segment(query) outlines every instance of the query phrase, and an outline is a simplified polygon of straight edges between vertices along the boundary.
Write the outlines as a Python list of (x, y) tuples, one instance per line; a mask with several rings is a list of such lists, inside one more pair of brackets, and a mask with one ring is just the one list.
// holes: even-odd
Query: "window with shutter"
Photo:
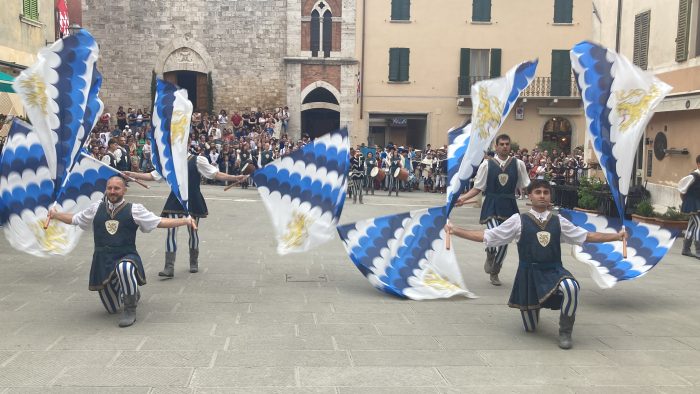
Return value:
[(682, 62), (688, 59), (688, 49), (689, 29), (691, 12), (690, 8), (691, 4), (691, 0), (679, 0), (678, 23), (677, 30), (675, 58), (677, 62)]
[(320, 49), (320, 36), (321, 32), (320, 25), (320, 16), (318, 11), (314, 10), (311, 14), (310, 40), (310, 48), (312, 53), (312, 57), (317, 57)]
[(633, 63), (642, 69), (646, 70), (648, 66), (648, 50), (649, 44), (650, 22), (650, 11), (646, 11), (635, 16), (634, 31), (633, 59)]
[(323, 47), (324, 57), (330, 57), (330, 53), (332, 49), (332, 14), (330, 11), (326, 11), (323, 16)]
[(392, 7), (391, 20), (410, 20), (410, 0), (392, 0), (391, 3)]
[(554, 23), (572, 23), (573, 19), (573, 0), (555, 0), (554, 5)]
[(479, 22), (491, 22), (491, 0), (473, 0), (472, 11), (472, 21)]
[(470, 48), (460, 48), (460, 61), (458, 81), (458, 95), (470, 95), (470, 81), (469, 77), (470, 73)]
[(492, 78), (499, 77), (501, 76), (501, 49), (494, 48), (491, 49), (490, 68), (490, 72), (489, 76)]
[(563, 97), (571, 96), (571, 70), (570, 55), (568, 50), (553, 50), (552, 53), (551, 76), (551, 95), (554, 96), (565, 96)]
[(23, 16), (26, 18), (38, 21), (39, 20), (38, 11), (38, 0), (23, 0)]
[(409, 55), (410, 51), (409, 48), (390, 48), (389, 77), (389, 81), (394, 82), (405, 82), (409, 80)]

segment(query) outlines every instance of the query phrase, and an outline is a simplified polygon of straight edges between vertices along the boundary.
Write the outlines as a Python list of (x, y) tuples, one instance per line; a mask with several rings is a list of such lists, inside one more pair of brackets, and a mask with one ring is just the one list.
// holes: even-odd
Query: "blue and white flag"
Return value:
[(44, 151), (51, 178), (54, 182), (55, 193), (62, 186), (94, 124), (101, 114), (103, 106), (98, 96), (102, 78), (96, 67), (99, 50), (94, 38), (84, 29), (76, 33), (59, 40), (39, 52), (37, 61), (16, 78), (13, 87), (21, 99)]
[(465, 286), (453, 249), (445, 250), (445, 234), (444, 227), (447, 219), (445, 206), (430, 208), (365, 220), (337, 227), (338, 232), (352, 261), (373, 286), (382, 291), (399, 297), (417, 300), (447, 298), (457, 295), (462, 295), (468, 298), (477, 298)]
[(469, 138), (463, 141), (467, 146), (456, 175), (448, 178), (447, 206), (449, 215), (459, 195), (465, 188), (470, 180), (475, 174), (489, 147), (517, 100), (521, 92), (527, 88), (534, 78), (538, 60), (524, 62), (512, 68), (502, 77), (481, 81), (472, 86), (471, 95), (473, 111), (471, 123), (467, 126), (470, 130)]
[(656, 107), (670, 91), (672, 87), (634, 65), (626, 57), (591, 42), (583, 41), (575, 46), (570, 52), (571, 61), (583, 102), (587, 125), (587, 132), (592, 142), (593, 148), (606, 178), (620, 215), (624, 215), (624, 208), (634, 167), (634, 158), (644, 130)]
[(114, 170), (96, 161), (87, 160), (80, 156), (67, 177), (62, 188), (55, 192), (54, 185), (43, 148), (39, 140), (38, 133), (32, 130), (30, 125), (15, 119), (12, 125), (0, 164), (0, 222), (8, 242), (16, 249), (39, 257), (47, 257), (51, 255), (66, 255), (76, 246), (82, 232), (80, 228), (52, 220), (48, 228), (44, 229), (48, 211), (55, 201), (60, 212), (77, 213), (102, 198), (107, 179), (114, 174)]
[[(630, 280), (643, 276), (657, 264), (666, 254), (672, 246), (678, 233), (655, 225), (628, 221), (624, 224), (628, 233), (627, 246), (627, 258), (622, 258), (622, 241), (599, 243), (585, 243), (581, 246), (573, 246), (573, 253), (574, 257), (588, 266), (592, 278), (600, 288), (610, 288), (621, 281)], [(609, 218), (599, 215), (569, 210), (561, 210), (560, 215), (570, 221), (575, 225), (590, 231), (608, 233), (617, 233), (621, 225), (619, 218)]]
[(334, 228), (337, 224), (344, 204), (349, 166), (349, 145), (347, 128), (343, 128), (317, 138), (300, 149), (270, 163), (252, 175), (255, 183), (272, 220), (278, 242), (277, 250), (279, 254), (307, 251), (333, 238)]
[(156, 170), (166, 181), (184, 209), (188, 211), (188, 143), (193, 105), (188, 99), (187, 90), (179, 88), (174, 84), (158, 79), (157, 83), (155, 99), (152, 115), (151, 132), (149, 136), (152, 147), (152, 162)]
[(471, 130), (470, 122), (468, 120), (466, 123), (458, 127), (452, 129), (448, 131), (447, 170), (447, 191), (446, 196), (448, 207), (452, 205), (452, 199), (459, 197), (460, 194), (464, 192), (466, 185), (461, 183), (458, 178), (458, 174), (460, 166), (468, 148)]

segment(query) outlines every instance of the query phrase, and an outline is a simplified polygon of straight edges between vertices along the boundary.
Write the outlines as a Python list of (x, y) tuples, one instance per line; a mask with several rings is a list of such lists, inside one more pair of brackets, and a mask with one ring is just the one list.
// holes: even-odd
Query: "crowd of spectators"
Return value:
[[(194, 112), (191, 120), (189, 142), (189, 153), (206, 157), (209, 162), (219, 167), (220, 171), (235, 175), (247, 172), (298, 149), (310, 141), (309, 135), (305, 133), (297, 140), (291, 139), (287, 133), (289, 117), (288, 107), (280, 107), (267, 111), (251, 110), (229, 114), (223, 109), (217, 114)], [(353, 149), (359, 157), (364, 174), (363, 185), (367, 187), (369, 182), (374, 181), (374, 190), (388, 190), (390, 180), (398, 167), (408, 170), (408, 179), (399, 183), (400, 190), (405, 191), (421, 190), (425, 192), (446, 193), (447, 146), (434, 148), (429, 144), (421, 149), (389, 143), (384, 146), (360, 144)], [(88, 148), (94, 157), (122, 171), (152, 172), (151, 154), (152, 148), (148, 137), (152, 116), (148, 108), (124, 108), (120, 106), (114, 115), (105, 109), (91, 135)], [(554, 148), (550, 150), (535, 147), (531, 150), (516, 148), (510, 154), (524, 162), (530, 178), (548, 180), (554, 185), (577, 185), (580, 178), (586, 175), (588, 168), (580, 148), (576, 148), (570, 153)], [(383, 182), (370, 176), (374, 166), (385, 173)], [(370, 154), (373, 160), (372, 165), (364, 165)], [(524, 191), (517, 191), (517, 198), (525, 198)], [(0, 141), (0, 148), (4, 143), (3, 137)], [(489, 151), (484, 157), (494, 154)]]

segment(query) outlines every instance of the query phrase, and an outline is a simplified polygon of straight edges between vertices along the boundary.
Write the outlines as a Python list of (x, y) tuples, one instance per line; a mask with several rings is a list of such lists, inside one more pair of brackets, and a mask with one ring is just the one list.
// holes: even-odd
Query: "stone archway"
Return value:
[(558, 116), (548, 119), (544, 124), (542, 132), (542, 141), (550, 141), (556, 144), (559, 149), (565, 152), (571, 152), (572, 124), (567, 118)]
[(301, 120), (302, 133), (308, 133), (312, 139), (339, 128), (340, 126), (340, 107), (338, 99), (340, 95), (337, 89), (327, 82), (322, 81), (318, 81), (309, 85), (302, 91)]
[(188, 91), (188, 98), (193, 104), (195, 111), (209, 112), (209, 96), (214, 93), (209, 91), (209, 77), (213, 69), (213, 62), (206, 49), (202, 44), (192, 39), (188, 32), (184, 37), (175, 38), (161, 50), (155, 69), (156, 74), (161, 75), (164, 80), (174, 83)]

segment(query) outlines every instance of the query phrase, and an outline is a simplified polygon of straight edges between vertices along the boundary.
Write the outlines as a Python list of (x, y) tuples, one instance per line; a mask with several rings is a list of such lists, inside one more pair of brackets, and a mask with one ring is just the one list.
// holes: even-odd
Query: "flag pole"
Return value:
[(127, 175), (123, 172), (116, 169), (93, 157), (87, 154), (83, 153), (81, 153), (82, 156), (94, 161), (102, 166), (106, 167), (112, 170), (117, 173), (121, 176), (130, 181), (132, 181), (138, 184), (147, 189), (150, 189), (150, 186), (134, 178)]
[[(445, 237), (445, 248), (446, 250), (450, 250), (451, 248), (451, 232), (449, 231), (447, 231)], [(449, 219), (446, 221), (448, 225), (449, 223)]]

